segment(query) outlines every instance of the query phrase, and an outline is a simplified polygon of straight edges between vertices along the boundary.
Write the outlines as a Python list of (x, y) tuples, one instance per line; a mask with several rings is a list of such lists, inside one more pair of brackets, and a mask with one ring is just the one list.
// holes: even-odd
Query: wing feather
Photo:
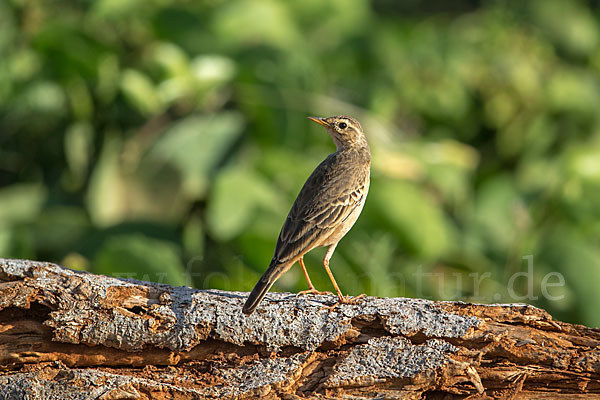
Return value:
[[(369, 175), (368, 164), (365, 168), (353, 169), (353, 159), (335, 159), (340, 153), (334, 153), (327, 158), (315, 169), (302, 188), (285, 221), (278, 239), (272, 262), (277, 264), (286, 262), (313, 248), (320, 238), (327, 236), (352, 214), (356, 207), (360, 206), (365, 200)], [(346, 164), (336, 168), (331, 168), (331, 164)]]

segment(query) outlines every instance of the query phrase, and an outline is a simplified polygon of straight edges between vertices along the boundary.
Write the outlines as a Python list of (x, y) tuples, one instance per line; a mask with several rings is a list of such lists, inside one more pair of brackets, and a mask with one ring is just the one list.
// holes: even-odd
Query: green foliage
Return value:
[[(207, 288), (249, 290), (268, 264), (284, 217), (309, 173), (334, 147), (325, 131), (304, 117), (349, 114), (359, 119), (367, 132), (373, 155), (371, 191), (361, 219), (337, 248), (331, 267), (344, 291), (382, 296), (412, 296), (485, 302), (522, 301), (542, 306), (559, 318), (594, 325), (600, 324), (598, 286), (600, 276), (600, 12), (590, 2), (551, 0), (492, 2), (452, 2), (452, 6), (383, 1), (345, 0), (286, 2), (277, 0), (196, 2), (123, 0), (34, 2), (8, 0), (0, 5), (0, 256), (44, 259), (95, 272)], [(332, 287), (321, 266), (322, 249), (310, 253), (305, 259), (315, 285), (323, 291)], [(279, 290), (304, 290), (303, 276), (295, 267), (275, 284)]]
[(232, 143), (241, 133), (242, 125), (242, 117), (229, 111), (208, 116), (195, 116), (185, 118), (175, 123), (169, 128), (164, 133), (157, 141), (149, 153), (149, 157), (163, 162), (172, 164), (179, 172), (188, 195), (193, 198), (203, 198), (210, 184), (213, 170), (226, 155), (227, 150), (231, 147)]
[(109, 238), (97, 252), (93, 264), (93, 272), (101, 274), (112, 274), (116, 272), (121, 277), (127, 278), (131, 277), (179, 286), (189, 284), (189, 280), (186, 276), (176, 246), (171, 243), (149, 238), (139, 235), (116, 235)]
[(238, 236), (246, 229), (256, 215), (258, 209), (263, 208), (270, 209), (277, 205), (275, 195), (269, 184), (257, 174), (239, 167), (223, 170), (219, 175), (215, 183), (206, 212), (207, 225), (213, 236), (218, 240), (230, 240)]

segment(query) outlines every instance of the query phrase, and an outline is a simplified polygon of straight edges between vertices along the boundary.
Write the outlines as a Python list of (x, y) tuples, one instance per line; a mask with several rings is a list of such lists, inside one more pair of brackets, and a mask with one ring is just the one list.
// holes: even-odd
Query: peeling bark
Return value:
[(539, 399), (600, 397), (600, 330), (554, 321), (545, 311), (523, 304), (485, 305), (398, 298), (367, 298), (355, 305), (328, 306), (336, 300), (334, 296), (311, 295), (300, 297), (287, 293), (270, 293), (256, 312), (247, 318), (240, 312), (246, 293), (194, 289), (107, 277), (69, 270), (51, 263), (0, 259), (0, 399), (93, 399), (286, 398), (360, 399), (375, 398), (462, 398)]

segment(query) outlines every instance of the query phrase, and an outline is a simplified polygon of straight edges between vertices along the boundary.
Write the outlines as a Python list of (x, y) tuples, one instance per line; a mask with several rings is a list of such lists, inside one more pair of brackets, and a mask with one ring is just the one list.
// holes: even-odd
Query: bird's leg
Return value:
[(366, 296), (366, 294), (361, 294), (357, 296), (353, 297), (346, 296), (342, 295), (342, 294), (332, 273), (329, 267), (329, 261), (334, 251), (337, 244), (332, 244), (328, 249), (323, 259), (323, 265), (327, 272), (329, 277), (333, 284), (338, 296), (338, 302), (332, 306), (334, 307), (338, 304), (342, 303), (345, 304), (356, 304), (357, 300), (361, 298)]
[(304, 264), (303, 257), (299, 258), (299, 263), (301, 267), (308, 284), (309, 288), (310, 289), (298, 292), (297, 296), (308, 294), (327, 294), (331, 292), (322, 291), (318, 291), (313, 285)]

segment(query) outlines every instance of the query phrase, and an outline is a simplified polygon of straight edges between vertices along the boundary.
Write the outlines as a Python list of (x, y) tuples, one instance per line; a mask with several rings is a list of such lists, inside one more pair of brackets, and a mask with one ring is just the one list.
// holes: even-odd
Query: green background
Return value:
[[(305, 119), (310, 115), (350, 114), (365, 127), (373, 157), (371, 190), (361, 219), (337, 248), (331, 267), (344, 293), (488, 302), (526, 302), (548, 309), (556, 318), (598, 326), (600, 322), (600, 18), (596, 1), (322, 1), (234, 0), (230, 1), (120, 0), (77, 1), (7, 0), (0, 3), (0, 256), (54, 261), (76, 269), (201, 288), (250, 290), (268, 264), (282, 223), (306, 176), (335, 148), (323, 128)], [(332, 290), (320, 263), (325, 249), (318, 249), (305, 259), (317, 289)], [(278, 281), (274, 289), (295, 291), (307, 288), (299, 268), (295, 267)]]

